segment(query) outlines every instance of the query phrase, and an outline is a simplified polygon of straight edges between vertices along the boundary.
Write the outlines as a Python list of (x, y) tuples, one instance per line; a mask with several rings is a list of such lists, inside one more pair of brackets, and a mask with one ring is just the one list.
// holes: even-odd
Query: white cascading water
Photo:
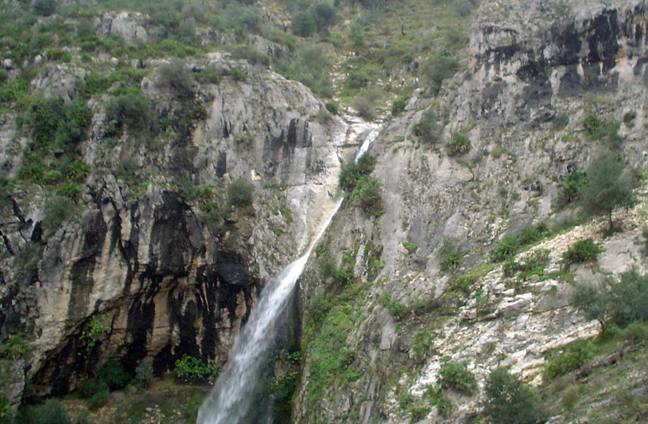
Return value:
[[(282, 324), (280, 320), (289, 303), (296, 284), (303, 271), (312, 251), (328, 227), (341, 206), (344, 199), (340, 198), (320, 227), (318, 232), (303, 255), (283, 269), (276, 278), (272, 279), (263, 290), (257, 304), (252, 311), (247, 322), (242, 329), (235, 342), (228, 361), (216, 380), (213, 390), (201, 406), (197, 418), (197, 424), (244, 424), (252, 409), (260, 405), (253, 405), (256, 398), (255, 393), (262, 378), (263, 372), (267, 365), (268, 357), (272, 354), (275, 347), (278, 330)], [(354, 159), (356, 163), (367, 151), (380, 132), (375, 127), (366, 137)], [(272, 422), (268, 413), (265, 422)]]

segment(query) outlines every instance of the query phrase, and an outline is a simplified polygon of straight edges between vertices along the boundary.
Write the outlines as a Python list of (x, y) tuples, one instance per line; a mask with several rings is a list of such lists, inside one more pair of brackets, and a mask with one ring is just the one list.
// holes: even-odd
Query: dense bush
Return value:
[(609, 321), (623, 327), (636, 321), (648, 322), (648, 275), (641, 275), (634, 269), (622, 274), (617, 282), (609, 279), (598, 285), (582, 283), (577, 285), (574, 291), (573, 304), (583, 311), (587, 319), (597, 319), (605, 330)]
[(78, 393), (81, 398), (86, 399), (90, 399), (94, 395), (99, 392), (105, 391), (109, 391), (108, 385), (104, 382), (99, 379), (91, 378), (85, 380), (80, 388)]
[(0, 343), (0, 357), (12, 359), (26, 358), (26, 357), (29, 352), (29, 347), (27, 343), (21, 336), (14, 335), (7, 338), (4, 342)]
[(423, 69), (431, 91), (435, 94), (440, 90), (442, 81), (454, 75), (459, 69), (459, 62), (452, 56), (444, 52), (432, 56), (424, 66)]
[(359, 179), (372, 173), (376, 163), (376, 157), (370, 154), (365, 154), (356, 162), (358, 163), (352, 161), (344, 164), (341, 170), (339, 180), (339, 184), (342, 189), (348, 193), (352, 192), (357, 184)]
[(72, 422), (61, 403), (55, 399), (48, 399), (45, 403), (39, 406), (28, 407), (19, 412), (15, 422), (23, 424), (71, 424)]
[(81, 100), (66, 103), (59, 99), (53, 98), (46, 99), (34, 98), (28, 106), (25, 121), (30, 130), (35, 149), (46, 149), (61, 148), (72, 149), (85, 138), (91, 119), (91, 113), (85, 102)]
[(478, 390), (477, 382), (473, 374), (468, 370), (466, 365), (461, 363), (448, 362), (443, 364), (438, 374), (439, 382), (440, 386), (445, 389), (450, 389), (466, 395), (474, 395)]
[(423, 113), (419, 121), (415, 126), (413, 130), (414, 134), (420, 139), (422, 143), (429, 144), (437, 144), (441, 139), (441, 134), (442, 130), (438, 122), (436, 114), (433, 110), (429, 109)]
[(134, 383), (136, 387), (143, 390), (149, 387), (154, 378), (153, 362), (151, 358), (144, 358), (138, 365), (135, 370), (135, 374)]
[(188, 101), (192, 99), (194, 95), (194, 78), (190, 70), (186, 67), (184, 63), (180, 61), (173, 61), (171, 62), (160, 66), (157, 84), (160, 87), (170, 93), (179, 100), (184, 101)]
[(10, 423), (11, 421), (12, 414), (11, 407), (9, 400), (5, 398), (6, 397), (0, 395), (0, 423)]
[(303, 12), (295, 15), (292, 20), (292, 29), (294, 34), (303, 37), (308, 37), (312, 35), (315, 31), (317, 26), (315, 19), (310, 12)]
[(108, 103), (106, 108), (107, 126), (107, 135), (120, 136), (125, 129), (137, 135), (147, 134), (152, 128), (153, 122), (153, 111), (149, 100), (138, 90), (123, 94), (111, 99)]
[(368, 121), (372, 121), (375, 117), (375, 113), (374, 106), (370, 100), (367, 96), (362, 95), (353, 99), (352, 105), (355, 110), (359, 116)]
[(621, 142), (621, 138), (618, 133), (620, 126), (619, 122), (604, 120), (594, 113), (591, 113), (585, 117), (583, 124), (587, 137), (592, 140), (602, 140), (617, 144)]
[(406, 108), (408, 99), (404, 96), (400, 96), (393, 101), (392, 105), (391, 112), (393, 116), (396, 116), (403, 112)]
[(544, 374), (547, 379), (552, 379), (577, 369), (588, 363), (593, 358), (593, 346), (591, 342), (587, 341), (579, 341), (568, 346), (564, 351), (549, 357), (545, 365)]
[(175, 365), (173, 370), (173, 374), (176, 380), (186, 383), (193, 383), (206, 382), (209, 378), (214, 376), (218, 371), (216, 367), (204, 363), (198, 358), (187, 355), (183, 355), (180, 359), (176, 360)]
[(532, 388), (522, 383), (505, 368), (497, 368), (490, 372), (485, 385), (485, 398), (483, 402), (484, 413), (492, 424), (541, 424), (546, 421), (547, 415), (538, 396)]
[(574, 264), (592, 262), (596, 261), (599, 253), (603, 251), (590, 237), (589, 239), (580, 240), (572, 244), (563, 255), (563, 260), (569, 264)]
[(470, 140), (466, 134), (462, 133), (456, 133), (452, 135), (452, 136), (446, 147), (446, 150), (449, 156), (461, 155), (466, 153), (470, 150), (471, 146)]
[(35, 13), (42, 16), (49, 16), (55, 13), (57, 8), (57, 0), (35, 0), (33, 4), (33, 8)]
[(128, 384), (131, 379), (130, 375), (122, 366), (118, 361), (110, 360), (100, 369), (97, 375), (98, 379), (106, 383), (110, 390), (116, 390), (124, 388)]
[(541, 223), (537, 225), (524, 228), (523, 230), (516, 234), (505, 236), (495, 244), (490, 255), (492, 261), (497, 262), (501, 262), (512, 258), (519, 250), (522, 247), (530, 245), (546, 237), (550, 232), (546, 225)]
[(633, 190), (634, 183), (631, 173), (627, 172), (620, 157), (610, 152), (606, 152), (596, 158), (589, 167), (587, 173), (588, 178), (586, 184), (581, 193), (581, 205), (586, 213), (593, 215), (607, 215), (609, 223), (609, 231), (613, 229), (612, 213), (615, 208), (620, 207), (629, 207), (633, 205), (636, 200)]
[(77, 204), (71, 199), (67, 197), (56, 195), (47, 203), (44, 216), (42, 223), (44, 228), (49, 231), (54, 231), (58, 229), (61, 224), (76, 214), (78, 210)]
[(369, 176), (363, 176), (358, 179), (355, 187), (350, 197), (353, 204), (359, 207), (369, 216), (378, 216), (382, 214), (383, 210), (380, 182), (376, 179)]
[(250, 183), (242, 179), (238, 179), (230, 183), (228, 187), (228, 195), (229, 203), (233, 206), (241, 208), (248, 207), (252, 205), (253, 198), (254, 186)]
[(418, 362), (422, 362), (427, 356), (431, 351), (433, 344), (433, 339), (432, 335), (429, 331), (425, 330), (420, 330), (415, 332), (412, 336), (412, 346), (411, 350), (413, 358)]
[(581, 191), (587, 182), (587, 173), (580, 171), (575, 171), (571, 173), (562, 181), (557, 201), (559, 207), (563, 207), (580, 199)]

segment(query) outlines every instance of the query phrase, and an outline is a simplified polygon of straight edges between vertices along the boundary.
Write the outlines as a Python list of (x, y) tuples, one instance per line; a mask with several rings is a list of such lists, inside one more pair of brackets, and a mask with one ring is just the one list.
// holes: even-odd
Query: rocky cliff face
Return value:
[[(167, 369), (182, 352), (219, 364), (223, 362), (262, 285), (312, 237), (306, 215), (316, 215), (335, 187), (339, 163), (337, 148), (344, 135), (346, 123), (330, 116), (307, 88), (277, 75), (216, 54), (192, 63), (193, 72), (212, 66), (238, 70), (242, 77), (225, 77), (217, 84), (193, 83), (187, 99), (181, 99), (160, 82), (159, 68), (164, 62), (145, 63), (149, 75), (141, 83), (158, 116), (166, 116), (174, 122), (156, 142), (145, 142), (132, 133), (110, 140), (107, 129), (105, 97), (90, 100), (93, 116), (89, 139), (81, 144), (81, 154), (91, 170), (81, 189), (82, 205), (76, 217), (55, 228), (45, 229), (42, 223), (49, 196), (43, 189), (19, 187), (0, 204), (0, 334), (23, 334), (30, 344), (27, 375), (32, 379), (36, 394), (64, 393), (74, 388), (86, 374), (111, 357), (120, 357), (125, 366), (132, 368), (144, 357), (153, 357), (156, 370)], [(0, 166), (12, 176), (18, 168), (21, 148), (28, 142), (16, 128), (13, 117), (5, 115), (1, 131)], [(74, 92), (57, 88), (74, 86), (85, 74), (58, 67), (37, 79), (33, 86), (45, 96), (74, 96)], [(252, 206), (230, 209), (227, 198), (227, 185), (241, 178), (254, 186)], [(209, 208), (190, 191), (199, 185), (210, 202)], [(199, 106), (203, 110), (198, 118), (184, 113)]]
[[(648, 45), (645, 1), (621, 1), (611, 5), (596, 1), (562, 2), (484, 1), (475, 19), (465, 71), (446, 84), (438, 98), (428, 99), (422, 94), (411, 100), (404, 115), (387, 123), (373, 150), (378, 159), (374, 174), (383, 184), (384, 215), (369, 219), (348, 207), (335, 221), (329, 232), (328, 250), (342, 267), (349, 263), (362, 289), (354, 297), (334, 279), (324, 277), (314, 262), (302, 283), (305, 329), (316, 333), (305, 341), (306, 362), (294, 420), (307, 423), (319, 416), (328, 422), (403, 422), (409, 418), (395, 399), (421, 395), (426, 385), (434, 383), (444, 358), (466, 362), (481, 380), (488, 369), (499, 364), (508, 365), (527, 381), (539, 382), (546, 351), (597, 332), (597, 324), (588, 322), (569, 305), (570, 285), (558, 278), (516, 285), (497, 265), (488, 264), (488, 247), (503, 234), (514, 233), (537, 222), (558, 223), (575, 214), (571, 208), (558, 210), (560, 182), (576, 170), (583, 170), (598, 151), (608, 148), (610, 141), (590, 140), (582, 124), (590, 112), (619, 124), (620, 149), (629, 165), (638, 168), (648, 165), (645, 142), (646, 56)], [(645, 261), (636, 249), (643, 217), (627, 216), (623, 234), (605, 242), (609, 257), (598, 267), (575, 271), (577, 280), (589, 279), (594, 274), (619, 272)], [(354, 323), (339, 351), (345, 366), (321, 388), (321, 360), (316, 351), (318, 332), (345, 322)], [(477, 411), (477, 400), (460, 397), (451, 399), (457, 406), (448, 418), (441, 417), (433, 407), (420, 422), (463, 422)], [(546, 246), (551, 252), (550, 268), (558, 272), (560, 255), (568, 243), (601, 230), (580, 227)], [(443, 251), (449, 247), (467, 252), (460, 269), (453, 273), (442, 269)], [(444, 136), (436, 142), (419, 136), (421, 120), (434, 119)], [(470, 138), (470, 150), (451, 154), (444, 144), (459, 132)], [(332, 299), (322, 324), (321, 298)], [(458, 295), (456, 281), (468, 282), (465, 293)]]

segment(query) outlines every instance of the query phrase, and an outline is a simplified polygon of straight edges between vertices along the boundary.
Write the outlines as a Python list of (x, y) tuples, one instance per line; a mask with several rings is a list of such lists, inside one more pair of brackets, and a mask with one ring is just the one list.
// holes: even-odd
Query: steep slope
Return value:
[[(640, 171), (648, 165), (645, 150), (646, 52), (645, 1), (623, 1), (610, 5), (595, 1), (569, 2), (505, 2), (482, 2), (473, 24), (467, 69), (446, 83), (438, 97), (430, 99), (421, 91), (408, 103), (405, 113), (388, 124), (374, 147), (377, 163), (372, 175), (382, 182), (383, 215), (369, 219), (359, 211), (348, 207), (332, 226), (328, 240), (302, 283), (305, 364), (294, 417), (297, 422), (402, 422), (407, 419), (425, 422), (463, 422), (476, 413), (477, 398), (453, 396), (454, 409), (447, 418), (440, 417), (434, 405), (419, 399), (428, 384), (433, 384), (445, 359), (466, 363), (481, 383), (488, 369), (505, 364), (525, 380), (539, 383), (545, 355), (553, 348), (598, 333), (597, 323), (587, 321), (569, 305), (570, 281), (591, 280), (593, 274), (618, 273), (635, 265), (645, 270), (645, 260), (638, 247), (645, 211), (624, 220), (623, 234), (602, 241), (607, 253), (598, 265), (561, 273), (560, 255), (567, 244), (583, 237), (581, 228), (548, 242), (551, 259), (544, 265), (543, 278), (521, 279), (502, 275), (501, 266), (490, 262), (490, 246), (504, 234), (531, 234), (543, 222), (551, 229), (540, 237), (551, 237), (577, 222), (576, 209), (563, 190), (570, 175), (585, 169), (598, 152), (611, 149), (621, 154), (629, 166)], [(329, 256), (345, 274), (325, 272)], [(325, 348), (324, 339), (341, 332), (333, 348)], [(596, 230), (595, 239), (603, 239), (602, 231)]]
[[(127, 131), (112, 139), (106, 109), (111, 108), (108, 97), (92, 98), (90, 136), (78, 146), (88, 170), (81, 181), (77, 213), (52, 228), (43, 223), (57, 198), (37, 186), (19, 185), (2, 202), (2, 309), (0, 323), (3, 334), (21, 334), (30, 341), (29, 374), (38, 390), (63, 393), (75, 387), (79, 378), (110, 357), (119, 356), (127, 367), (134, 367), (143, 357), (153, 357), (156, 369), (166, 369), (180, 354), (189, 354), (219, 363), (225, 360), (233, 339), (266, 279), (298, 251), (299, 246), (312, 237), (305, 216), (316, 215), (335, 187), (338, 166), (337, 145), (344, 139), (345, 123), (330, 116), (308, 90), (277, 75), (217, 55), (195, 61), (194, 72), (217, 65), (221, 69), (236, 69), (244, 76), (237, 80), (226, 76), (217, 84), (201, 84), (191, 79), (186, 99), (163, 83), (164, 62), (151, 64), (141, 86), (156, 116), (166, 116), (173, 122), (163, 135), (149, 141)], [(5, 119), (3, 146), (8, 151), (30, 142), (13, 128), (13, 115)], [(48, 82), (34, 84), (45, 91), (61, 82), (65, 67), (48, 68)], [(252, 195), (249, 205), (228, 206), (228, 187), (230, 203), (237, 184)], [(20, 175), (21, 163), (12, 156), (2, 165), (11, 176)], [(190, 108), (201, 108), (200, 117), (192, 119), (182, 115)]]

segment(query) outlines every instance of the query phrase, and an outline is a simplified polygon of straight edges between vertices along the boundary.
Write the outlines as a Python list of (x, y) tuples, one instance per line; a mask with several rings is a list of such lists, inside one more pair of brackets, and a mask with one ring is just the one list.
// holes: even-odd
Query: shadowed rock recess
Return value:
[[(225, 423), (233, 419), (283, 423), (585, 423), (648, 422), (648, 302), (648, 0), (435, 0), (363, 1), (267, 0), (161, 1), (128, 6), (124, 1), (11, 0), (0, 6), (0, 63), (0, 424), (39, 413), (52, 397), (77, 422)], [(241, 330), (249, 319), (269, 336), (251, 350), (236, 344), (265, 335)], [(503, 400), (492, 394), (497, 375), (517, 391)], [(259, 302), (263, 288), (284, 287), (278, 304)], [(250, 313), (258, 303), (278, 317), (272, 324)], [(129, 383), (110, 385), (101, 372), (127, 373)], [(108, 384), (99, 402), (85, 392), (89, 383)], [(286, 285), (270, 284), (290, 264), (298, 263)], [(201, 376), (189, 378), (178, 370), (187, 357)], [(249, 399), (231, 399), (225, 381)], [(368, 154), (353, 162), (362, 141)], [(237, 382), (257, 379), (251, 387), (236, 387)], [(238, 414), (214, 410), (224, 404)]]

